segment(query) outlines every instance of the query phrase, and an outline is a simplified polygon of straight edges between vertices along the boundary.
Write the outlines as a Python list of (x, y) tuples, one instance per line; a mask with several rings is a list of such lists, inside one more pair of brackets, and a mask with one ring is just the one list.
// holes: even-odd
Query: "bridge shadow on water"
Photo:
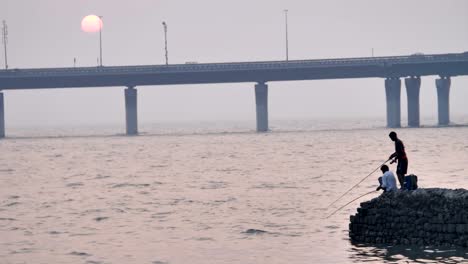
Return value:
[(402, 245), (395, 246), (389, 245), (352, 244), (350, 251), (350, 259), (356, 263), (361, 263), (365, 262), (370, 263), (374, 262), (377, 263), (444, 263), (450, 264), (455, 263), (468, 263), (468, 248), (454, 247), (449, 248), (437, 247), (402, 246)]
[[(277, 133), (277, 134), (296, 133), (332, 132), (333, 131), (356, 131), (381, 130), (388, 130), (389, 128), (382, 126), (377, 126), (373, 127), (337, 128), (322, 128), (324, 127), (314, 128), (283, 129), (280, 127), (275, 127), (268, 131), (259, 133), (254, 130), (230, 131), (215, 131), (217, 130), (192, 131), (188, 130), (184, 131), (164, 131), (156, 132), (152, 131), (148, 132), (143, 131), (136, 135), (126, 135), (125, 133), (105, 134), (80, 134), (62, 135), (64, 134), (56, 135), (28, 135), (24, 136), (20, 135), (8, 135), (2, 140), (17, 140), (60, 139), (84, 139), (88, 138), (90, 139), (94, 138), (98, 139), (113, 138), (122, 138), (126, 137), (130, 138), (135, 137), (135, 138), (154, 137), (171, 137), (194, 136), (211, 136), (234, 135), (245, 135)], [(444, 128), (464, 128), (468, 127), (468, 124), (452, 124), (447, 126), (429, 125), (423, 125), (417, 128), (409, 127), (402, 127), (398, 129), (421, 129)]]
[(13, 135), (11, 136), (7, 136), (2, 140), (29, 140), (52, 139), (95, 139), (118, 138), (134, 138), (157, 137), (171, 137), (194, 136), (202, 136), (225, 135), (241, 135), (258, 134), (254, 131), (243, 131), (241, 132), (180, 132), (154, 133), (142, 132), (137, 135), (127, 135), (123, 133), (111, 134), (94, 134), (54, 135), (21, 136), (17, 136)]

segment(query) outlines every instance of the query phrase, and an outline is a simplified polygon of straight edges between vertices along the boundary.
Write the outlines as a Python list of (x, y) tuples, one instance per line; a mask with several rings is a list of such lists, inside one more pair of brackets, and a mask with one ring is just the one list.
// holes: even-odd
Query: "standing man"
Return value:
[(398, 162), (396, 171), (398, 179), (401, 189), (403, 189), (404, 185), (404, 179), (405, 175), (407, 172), (408, 164), (408, 160), (406, 154), (404, 145), (402, 141), (397, 137), (397, 133), (393, 131), (389, 134), (390, 139), (395, 142), (395, 151), (394, 153), (390, 155), (389, 160), (393, 159), (390, 164), (397, 162)]
[(382, 165), (381, 168), (382, 174), (383, 172), (383, 176), (378, 178), (380, 185), (376, 190), (377, 191), (381, 189), (383, 189), (385, 193), (386, 192), (396, 191), (397, 190), (396, 181), (394, 174), (390, 171), (388, 166), (386, 165)]

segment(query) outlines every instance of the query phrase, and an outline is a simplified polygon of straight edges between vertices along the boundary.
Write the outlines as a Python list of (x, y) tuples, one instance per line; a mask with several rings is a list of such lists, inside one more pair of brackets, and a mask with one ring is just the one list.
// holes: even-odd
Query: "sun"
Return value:
[(89, 32), (91, 33), (98, 32), (102, 29), (103, 25), (101, 18), (95, 15), (88, 15), (82, 19), (81, 25), (81, 29), (85, 32)]

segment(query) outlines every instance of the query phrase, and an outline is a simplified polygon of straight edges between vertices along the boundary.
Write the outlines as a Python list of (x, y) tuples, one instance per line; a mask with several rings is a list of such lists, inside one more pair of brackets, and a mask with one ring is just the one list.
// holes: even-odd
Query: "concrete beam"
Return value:
[(5, 136), (5, 123), (4, 106), (4, 97), (2, 92), (0, 90), (0, 138), (4, 138)]
[(257, 83), (255, 86), (256, 109), (257, 131), (258, 132), (264, 132), (268, 131), (269, 127), (268, 126), (268, 85), (264, 83)]
[(450, 121), (449, 110), (449, 95), (450, 91), (451, 81), (450, 77), (443, 77), (439, 79), (436, 79), (436, 83), (438, 99), (438, 124), (441, 125), (449, 125)]
[(137, 107), (137, 90), (133, 87), (128, 87), (125, 91), (125, 99), (126, 121), (126, 134), (129, 135), (137, 135), (138, 133), (138, 128)]
[(387, 78), (385, 81), (386, 98), (387, 114), (387, 127), (392, 128), (396, 128), (401, 127), (401, 82), (400, 78)]
[(407, 93), (408, 107), (408, 126), (411, 127), (419, 127), (420, 125), (420, 104), (419, 100), (421, 81), (420, 77), (413, 77), (409, 78), (405, 78), (405, 84)]

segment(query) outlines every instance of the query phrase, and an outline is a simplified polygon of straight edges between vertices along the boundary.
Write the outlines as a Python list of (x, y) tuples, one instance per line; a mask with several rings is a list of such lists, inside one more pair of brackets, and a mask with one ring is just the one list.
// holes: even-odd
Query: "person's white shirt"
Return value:
[(387, 171), (383, 174), (382, 179), (382, 187), (384, 187), (386, 191), (396, 191), (397, 189), (396, 183), (396, 179), (394, 175), (391, 171)]

